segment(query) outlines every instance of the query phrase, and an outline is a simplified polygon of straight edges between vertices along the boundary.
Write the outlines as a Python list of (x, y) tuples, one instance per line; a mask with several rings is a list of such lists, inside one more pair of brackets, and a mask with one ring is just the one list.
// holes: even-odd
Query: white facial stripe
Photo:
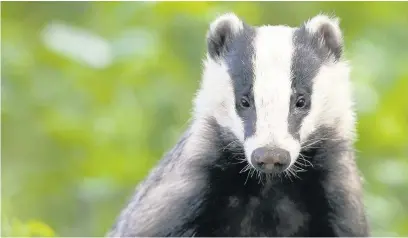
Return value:
[(314, 79), (313, 87), (312, 102), (311, 108), (308, 114), (304, 119), (300, 131), (300, 139), (302, 143), (314, 130), (315, 132), (317, 126), (325, 126), (332, 127), (336, 125), (337, 132), (346, 138), (353, 139), (354, 135), (354, 130), (355, 116), (353, 110), (353, 103), (351, 95), (351, 91), (349, 77), (349, 68), (346, 62), (339, 62), (335, 64), (326, 64), (322, 66)]
[(221, 126), (228, 128), (235, 134), (240, 141), (244, 141), (244, 133), (243, 124), (241, 119), (236, 112), (235, 107), (235, 98), (231, 79), (227, 71), (227, 67), (223, 64), (219, 64), (209, 59), (207, 59), (204, 63), (203, 79), (199, 90), (195, 100), (194, 113), (195, 119), (214, 117)]
[(294, 163), (300, 150), (299, 143), (292, 137), (288, 131), (288, 119), (291, 90), (291, 60), (294, 48), (292, 41), (293, 33), (294, 29), (286, 26), (264, 26), (257, 29), (255, 41), (255, 51), (254, 71), (255, 76), (254, 83), (254, 94), (257, 117), (256, 128), (255, 134), (247, 139), (245, 143), (245, 147), (247, 159), (251, 163), (250, 159), (253, 150), (257, 148), (265, 146), (278, 147), (289, 151), (291, 156), (291, 165)]

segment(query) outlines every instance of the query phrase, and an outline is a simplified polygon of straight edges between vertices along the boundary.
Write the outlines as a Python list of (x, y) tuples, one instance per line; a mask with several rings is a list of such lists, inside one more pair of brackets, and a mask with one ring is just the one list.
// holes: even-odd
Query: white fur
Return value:
[(200, 86), (200, 90), (199, 90), (195, 100), (194, 115), (195, 119), (207, 118), (213, 116), (221, 126), (229, 128), (242, 143), (244, 140), (244, 131), (243, 122), (236, 112), (235, 107), (235, 98), (232, 83), (226, 67), (223, 63), (219, 64), (208, 58), (204, 61), (204, 66), (203, 79)]
[[(323, 36), (322, 34), (325, 33), (330, 33), (330, 39), (335, 40), (336, 44), (340, 45), (343, 44), (343, 37), (342, 32), (340, 28), (339, 22), (339, 18), (326, 16), (328, 15), (326, 15), (320, 14), (312, 18), (305, 23), (306, 28), (309, 32), (313, 34), (317, 34)], [(320, 43), (324, 45), (324, 37), (320, 37)]]
[(256, 133), (245, 141), (245, 149), (248, 162), (251, 163), (251, 153), (257, 148), (266, 146), (271, 147), (278, 147), (286, 150), (290, 152), (291, 164), (293, 164), (298, 156), (300, 149), (300, 145), (288, 131), (288, 119), (291, 91), (291, 60), (294, 48), (292, 44), (292, 38), (294, 29), (286, 26), (265, 26), (258, 28), (255, 40), (256, 58), (254, 62), (255, 67), (254, 92), (255, 103), (257, 114)]
[(346, 62), (340, 62), (338, 63), (327, 64), (322, 66), (318, 74), (314, 79), (312, 99), (312, 105), (308, 115), (304, 119), (300, 131), (300, 139), (302, 143), (318, 126), (328, 126), (332, 127), (335, 125), (337, 132), (345, 138), (353, 140), (354, 136), (354, 129), (355, 119), (349, 77), (349, 68)]
[(311, 33), (315, 33), (319, 31), (323, 25), (329, 25), (331, 30), (333, 30), (334, 35), (335, 33), (336, 38), (342, 39), (342, 34), (341, 30), (339, 26), (339, 22), (340, 22), (339, 18), (326, 16), (328, 15), (319, 14), (306, 22), (306, 27)]

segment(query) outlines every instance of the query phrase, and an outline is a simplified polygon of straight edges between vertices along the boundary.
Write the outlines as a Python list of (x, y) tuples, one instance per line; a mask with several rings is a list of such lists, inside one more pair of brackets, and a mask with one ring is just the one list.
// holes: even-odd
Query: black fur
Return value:
[[(225, 55), (224, 60), (228, 68), (228, 72), (231, 78), (235, 96), (237, 114), (242, 118), (244, 126), (245, 138), (252, 136), (256, 131), (256, 125), (257, 117), (256, 108), (254, 103), (253, 84), (255, 75), (254, 74), (253, 58), (255, 53), (253, 42), (255, 35), (255, 29), (251, 26), (244, 24), (244, 28), (231, 42), (229, 50)], [(243, 108), (241, 105), (241, 99), (244, 98), (249, 102), (250, 108)]]
[[(193, 184), (197, 178), (205, 179), (191, 191), (177, 191), (181, 193), (189, 193), (182, 196), (183, 200), (179, 205), (167, 204), (174, 207), (173, 213), (157, 214), (150, 218), (164, 221), (147, 231), (137, 232), (143, 228), (133, 226), (132, 217), (152, 215), (139, 212), (136, 204), (151, 202), (140, 197), (138, 202), (128, 208), (129, 212), (119, 218), (117, 222), (126, 222), (122, 227), (115, 226), (110, 236), (207, 236), (323, 236), (368, 236), (368, 229), (360, 206), (355, 209), (355, 204), (348, 204), (346, 190), (333, 184), (337, 189), (329, 194), (324, 184), (330, 181), (329, 174), (342, 169), (338, 163), (341, 158), (341, 153), (352, 149), (346, 141), (339, 140), (331, 128), (321, 128), (309, 139), (330, 138), (334, 140), (325, 140), (315, 144), (312, 149), (302, 152), (315, 167), (308, 167), (306, 172), (298, 173), (299, 178), (290, 178), (282, 177), (268, 180), (264, 178), (263, 183), (259, 183), (259, 179), (255, 176), (250, 176), (246, 173), (239, 173), (246, 164), (238, 162), (244, 159), (242, 146), (238, 143), (233, 143), (236, 139), (234, 135), (226, 129), (221, 127), (213, 120), (208, 120), (208, 128), (213, 131), (208, 133), (214, 136), (207, 142), (211, 144), (210, 151), (203, 151), (200, 160), (204, 161), (209, 160), (216, 163), (203, 163), (196, 168), (187, 168), (195, 171), (197, 176), (190, 179)], [(183, 140), (189, 139), (187, 135), (167, 157), (160, 166), (168, 167), (184, 156), (182, 152), (184, 145)], [(146, 183), (152, 186), (157, 186), (161, 179), (152, 177)], [(354, 218), (359, 218), (359, 225), (352, 222)], [(156, 174), (161, 175), (159, 170)]]
[[(322, 48), (318, 42), (318, 38), (307, 31), (305, 27), (302, 27), (295, 30), (293, 37), (294, 53), (293, 51), (291, 69), (292, 93), (290, 101), (290, 109), (288, 117), (288, 130), (291, 135), (298, 139), (299, 139), (299, 131), (302, 121), (308, 113), (312, 105), (311, 99), (313, 91), (313, 80), (326, 60), (328, 52), (326, 48)], [(306, 107), (300, 110), (295, 107), (296, 102), (299, 97), (303, 97), (306, 101)]]

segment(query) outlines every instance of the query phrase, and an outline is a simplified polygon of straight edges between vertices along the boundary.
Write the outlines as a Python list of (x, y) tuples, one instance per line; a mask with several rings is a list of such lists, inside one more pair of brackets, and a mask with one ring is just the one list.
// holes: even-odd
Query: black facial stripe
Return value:
[[(255, 52), (253, 44), (253, 41), (255, 37), (255, 29), (252, 27), (244, 24), (244, 28), (241, 33), (235, 36), (229, 47), (228, 51), (225, 55), (225, 61), (227, 65), (229, 74), (232, 80), (235, 97), (237, 114), (242, 118), (244, 125), (244, 134), (245, 138), (249, 137), (255, 133), (256, 129), (256, 123), (257, 117), (253, 93), (254, 68), (252, 60), (254, 56)], [(243, 96), (247, 96), (251, 105), (249, 108), (242, 108), (240, 104), (241, 99)]]
[[(290, 101), (290, 109), (288, 117), (288, 131), (295, 138), (299, 139), (299, 132), (301, 124), (304, 118), (308, 113), (311, 107), (311, 100), (313, 80), (319, 71), (320, 68), (327, 58), (329, 52), (326, 48), (321, 47), (317, 37), (309, 33), (304, 26), (294, 31), (293, 40), (294, 49), (291, 67), (292, 93)], [(295, 108), (297, 98), (301, 95), (304, 97), (307, 103), (306, 107), (302, 109)]]

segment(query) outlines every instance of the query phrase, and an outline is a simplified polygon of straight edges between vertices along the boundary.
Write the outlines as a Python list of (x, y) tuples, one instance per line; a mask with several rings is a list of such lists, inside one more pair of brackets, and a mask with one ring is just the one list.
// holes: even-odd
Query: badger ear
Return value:
[(305, 26), (308, 31), (322, 43), (324, 47), (326, 47), (335, 58), (337, 60), (342, 56), (343, 46), (343, 37), (342, 32), (339, 25), (339, 19), (336, 17), (330, 17), (326, 15), (321, 14), (314, 17), (305, 23)]
[(243, 22), (235, 14), (231, 13), (226, 13), (221, 15), (214, 20), (210, 25), (209, 29), (207, 33), (207, 48), (209, 56), (214, 60), (220, 59), (228, 50), (229, 45), (233, 39), (239, 32), (243, 30)]

